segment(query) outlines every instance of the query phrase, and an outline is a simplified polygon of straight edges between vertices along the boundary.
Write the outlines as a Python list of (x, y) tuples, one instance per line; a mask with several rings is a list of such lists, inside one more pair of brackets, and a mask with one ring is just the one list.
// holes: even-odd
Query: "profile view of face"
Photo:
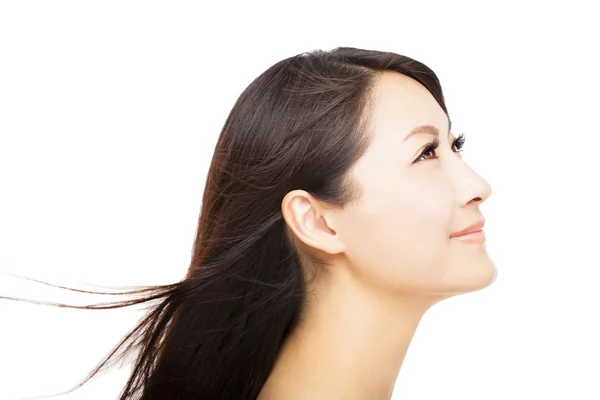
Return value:
[[(484, 219), (479, 205), (491, 195), (491, 186), (465, 163), (453, 143), (456, 137), (449, 129), (449, 119), (431, 94), (418, 82), (402, 74), (386, 71), (381, 75), (375, 88), (371, 122), (374, 137), (370, 146), (349, 173), (361, 189), (361, 196), (358, 200), (337, 211), (332, 220), (336, 234), (343, 243), (346, 262), (353, 275), (370, 288), (380, 291), (428, 296), (443, 296), (478, 290), (492, 283), (496, 275), (496, 268), (486, 251), (485, 243), (473, 243), (450, 236)], [(434, 131), (439, 131), (439, 147), (422, 155), (425, 146), (435, 139)], [(412, 129), (429, 124), (424, 132), (408, 136)]]

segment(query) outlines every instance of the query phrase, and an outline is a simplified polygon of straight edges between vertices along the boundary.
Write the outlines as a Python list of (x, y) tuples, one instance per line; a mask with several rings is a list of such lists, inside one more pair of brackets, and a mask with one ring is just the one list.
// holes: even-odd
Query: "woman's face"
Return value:
[[(344, 243), (346, 262), (353, 274), (371, 287), (402, 293), (425, 295), (447, 295), (481, 289), (495, 280), (496, 269), (486, 250), (485, 244), (474, 244), (449, 237), (454, 233), (484, 219), (479, 207), (491, 194), (491, 186), (467, 165), (453, 146), (454, 134), (449, 132), (449, 120), (430, 93), (418, 82), (404, 75), (393, 72), (384, 72), (375, 88), (372, 120), (374, 136), (371, 146), (350, 172), (351, 176), (361, 188), (361, 197), (337, 213), (333, 220), (336, 232)], [(409, 134), (415, 127), (430, 125), (426, 132), (439, 131), (439, 147), (421, 156), (423, 150), (436, 136), (428, 133)]]

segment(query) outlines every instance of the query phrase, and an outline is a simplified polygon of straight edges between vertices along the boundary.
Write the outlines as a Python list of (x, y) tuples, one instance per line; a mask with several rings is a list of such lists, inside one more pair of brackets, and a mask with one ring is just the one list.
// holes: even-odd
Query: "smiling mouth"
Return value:
[(479, 231), (475, 231), (459, 235), (453, 236), (450, 238), (455, 239), (466, 243), (477, 244), (481, 244), (485, 242), (486, 241), (485, 232), (482, 230), (477, 230)]

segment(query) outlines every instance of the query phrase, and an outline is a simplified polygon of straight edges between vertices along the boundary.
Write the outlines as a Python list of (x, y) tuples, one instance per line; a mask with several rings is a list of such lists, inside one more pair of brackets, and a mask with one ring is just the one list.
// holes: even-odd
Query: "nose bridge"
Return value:
[(455, 157), (450, 166), (450, 175), (454, 186), (457, 199), (461, 206), (466, 206), (472, 204), (478, 204), (483, 202), (490, 196), (492, 191), (491, 186), (487, 181), (478, 174), (465, 162), (460, 157)]

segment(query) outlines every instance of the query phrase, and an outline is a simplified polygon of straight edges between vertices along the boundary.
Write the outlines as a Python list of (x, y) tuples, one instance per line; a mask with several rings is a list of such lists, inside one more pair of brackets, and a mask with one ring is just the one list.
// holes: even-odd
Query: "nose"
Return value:
[(492, 192), (491, 185), (483, 178), (473, 170), (470, 166), (460, 159), (455, 166), (455, 172), (454, 176), (456, 191), (460, 205), (464, 207), (481, 204), (489, 198)]

